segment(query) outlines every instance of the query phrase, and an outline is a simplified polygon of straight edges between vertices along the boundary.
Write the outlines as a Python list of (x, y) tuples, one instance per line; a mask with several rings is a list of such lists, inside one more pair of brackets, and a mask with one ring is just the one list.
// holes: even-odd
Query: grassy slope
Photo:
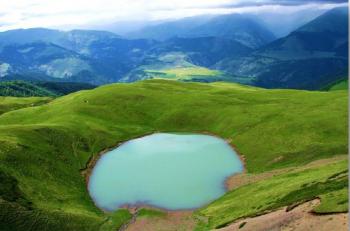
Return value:
[(297, 169), (291, 172), (279, 175), (263, 181), (241, 187), (228, 193), (224, 196), (220, 198), (198, 212), (200, 214), (209, 217), (209, 224), (202, 224), (197, 228), (200, 230), (206, 230), (210, 228), (219, 228), (224, 226), (239, 218), (251, 216), (292, 204), (292, 203), (310, 200), (315, 198), (321, 196), (321, 205), (315, 211), (320, 213), (327, 212), (347, 212), (347, 195), (348, 179), (346, 174), (336, 178), (331, 177), (347, 170), (348, 162), (344, 160), (337, 163), (328, 164), (321, 167), (316, 167), (301, 171)]
[(138, 217), (148, 217), (146, 218), (153, 217), (166, 217), (166, 213), (162, 211), (153, 209), (152, 209), (143, 208), (138, 211)]
[(48, 102), (52, 100), (51, 99), (46, 97), (30, 97), (26, 98), (6, 97), (1, 97), (0, 95), (0, 115), (6, 112), (23, 108), (27, 107), (40, 105)]
[(348, 80), (346, 80), (348, 79), (344, 80), (334, 85), (329, 89), (330, 91), (339, 90), (344, 90), (348, 89)]
[(348, 77), (340, 77), (342, 78), (337, 78), (339, 79), (335, 81), (331, 83), (330, 83), (325, 86), (319, 89), (322, 91), (326, 91), (343, 90), (347, 90), (348, 88)]
[[(73, 229), (84, 230), (95, 230), (102, 226), (106, 230), (116, 224), (108, 221), (113, 220), (113, 215), (103, 214), (93, 204), (87, 193), (85, 182), (78, 170), (83, 169), (91, 156), (106, 148), (128, 139), (155, 131), (178, 131), (195, 132), (208, 131), (230, 140), (245, 157), (247, 170), (252, 173), (256, 173), (289, 166), (299, 166), (314, 160), (347, 153), (347, 91), (321, 92), (314, 92), (287, 90), (266, 90), (225, 83), (204, 84), (157, 80), (129, 84), (116, 84), (104, 86), (90, 91), (83, 91), (59, 98), (46, 105), (23, 109), (3, 114), (0, 118), (0, 170), (16, 179), (23, 198), (32, 203), (31, 208), (22, 208), (25, 212), (18, 215), (16, 221), (20, 221), (28, 225), (49, 225), (51, 230)], [(6, 220), (8, 214), (20, 210), (17, 200), (6, 204), (6, 209), (1, 209), (0, 222), (7, 224), (14, 222)]]

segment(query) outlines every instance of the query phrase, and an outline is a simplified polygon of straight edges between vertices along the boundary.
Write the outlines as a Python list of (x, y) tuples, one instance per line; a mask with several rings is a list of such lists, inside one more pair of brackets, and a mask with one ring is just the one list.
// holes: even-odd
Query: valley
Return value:
[(152, 78), (157, 79), (157, 78), (162, 79), (167, 79), (189, 81), (194, 81), (194, 80), (198, 81), (202, 80), (205, 81), (214, 82), (219, 79), (225, 80), (224, 76), (222, 75), (224, 74), (219, 71), (211, 70), (206, 68), (198, 67), (189, 67), (185, 68), (178, 68), (162, 70), (159, 71), (155, 70), (146, 70), (146, 72), (153, 76), (152, 77)]

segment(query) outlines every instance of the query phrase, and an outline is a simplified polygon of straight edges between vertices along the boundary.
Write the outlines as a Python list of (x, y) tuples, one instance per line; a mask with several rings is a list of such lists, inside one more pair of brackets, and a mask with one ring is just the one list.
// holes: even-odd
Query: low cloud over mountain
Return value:
[(64, 29), (81, 28), (94, 24), (104, 24), (121, 21), (139, 20), (146, 21), (170, 19), (175, 19), (204, 14), (214, 14), (237, 13), (276, 11), (285, 13), (294, 12), (298, 10), (313, 9), (317, 8), (328, 9), (337, 6), (346, 5), (348, 1), (342, 0), (265, 0), (260, 1), (256, 0), (218, 0), (214, 1), (210, 0), (195, 1), (177, 0), (168, 1), (156, 0), (149, 1), (143, 0), (126, 1), (124, 0), (92, 0), (87, 2), (83, 0), (72, 1), (68, 0), (55, 1), (35, 0), (29, 1), (14, 0), (3, 3), (0, 12), (0, 31), (12, 29), (38, 27), (44, 27)]

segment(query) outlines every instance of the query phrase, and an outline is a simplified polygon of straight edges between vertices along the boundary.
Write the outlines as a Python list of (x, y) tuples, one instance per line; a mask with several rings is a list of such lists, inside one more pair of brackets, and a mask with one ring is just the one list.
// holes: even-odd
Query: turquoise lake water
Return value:
[(224, 140), (208, 135), (158, 133), (129, 141), (102, 156), (98, 161), (91, 174), (88, 187), (90, 194), (98, 207), (108, 211), (113, 211), (124, 205), (148, 205), (172, 210), (191, 209), (200, 207), (222, 196), (225, 192), (225, 179), (235, 173), (242, 172), (243, 166), (237, 154)]

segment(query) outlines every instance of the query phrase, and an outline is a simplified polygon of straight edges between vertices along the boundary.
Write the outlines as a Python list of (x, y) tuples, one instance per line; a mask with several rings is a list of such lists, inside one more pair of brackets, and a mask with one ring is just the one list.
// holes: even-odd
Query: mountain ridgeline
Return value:
[(253, 48), (257, 48), (274, 40), (275, 38), (274, 34), (263, 25), (251, 17), (239, 14), (228, 14), (230, 15), (216, 16), (217, 17), (209, 16), (195, 17), (187, 18), (173, 22), (162, 23), (158, 25), (147, 27), (135, 32), (129, 34), (128, 37), (141, 38), (145, 38), (165, 40), (175, 37), (189, 38), (208, 37), (216, 37), (232, 39), (239, 42), (248, 47)]
[(15, 80), (13, 81), (0, 81), (0, 96), (26, 97), (35, 97), (33, 96), (42, 97), (55, 97), (69, 94), (78, 91), (83, 90), (92, 89), (96, 86), (86, 83), (55, 82), (47, 81), (49, 82), (39, 81), (29, 81)]
[[(191, 70), (200, 70), (204, 68), (216, 70), (221, 75), (214, 78), (208, 77), (205, 81), (211, 82), (221, 80), (243, 83), (268, 88), (321, 89), (347, 76), (348, 66), (348, 8), (335, 8), (312, 20), (284, 37), (277, 39), (273, 31), (268, 30), (264, 23), (254, 17), (243, 14), (232, 14), (215, 16), (211, 15), (198, 16), (147, 26), (122, 36), (110, 32), (85, 30), (75, 30), (66, 32), (41, 28), (14, 30), (0, 33), (0, 78), (15, 80), (17, 76), (24, 76), (29, 80), (82, 82), (98, 85), (116, 82), (128, 82), (151, 78), (161, 78), (161, 76), (152, 74), (180, 68), (192, 68)], [(196, 81), (199, 74), (195, 71), (186, 80)]]
[(289, 88), (312, 89), (318, 89), (347, 75), (348, 69), (348, 12), (346, 8), (336, 8), (324, 14), (312, 21), (296, 30), (285, 37), (277, 40), (259, 49), (254, 51), (247, 56), (223, 60), (215, 65), (217, 68), (225, 70), (233, 74), (245, 76), (249, 76), (254, 78), (253, 84), (263, 87), (270, 88)]

